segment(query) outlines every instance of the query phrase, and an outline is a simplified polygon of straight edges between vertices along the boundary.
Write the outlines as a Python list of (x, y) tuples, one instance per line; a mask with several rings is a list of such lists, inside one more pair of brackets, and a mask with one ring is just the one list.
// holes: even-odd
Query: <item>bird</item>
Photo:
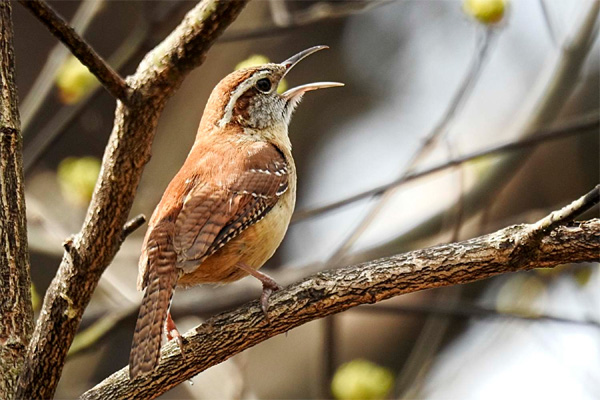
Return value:
[(175, 287), (190, 287), (196, 285), (229, 283), (250, 275), (258, 279), (264, 287), (259, 302), (268, 322), (268, 299), (272, 292), (281, 288), (273, 279), (257, 270), (275, 253), (285, 235), (294, 209), (296, 196), (296, 171), (287, 129), (292, 115), (305, 92), (344, 85), (337, 82), (319, 82), (301, 85), (279, 94), (276, 87), (290, 70), (306, 57), (329, 46), (314, 46), (298, 53), (281, 63), (269, 63), (234, 71), (221, 80), (213, 90), (207, 102), (194, 143), (183, 165), (168, 186), (150, 218), (139, 261), (138, 290), (145, 290), (134, 332), (129, 362), (129, 374), (131, 379), (151, 373), (159, 364), (163, 327), (168, 341), (176, 339), (184, 357), (183, 340), (170, 315), (170, 306)]

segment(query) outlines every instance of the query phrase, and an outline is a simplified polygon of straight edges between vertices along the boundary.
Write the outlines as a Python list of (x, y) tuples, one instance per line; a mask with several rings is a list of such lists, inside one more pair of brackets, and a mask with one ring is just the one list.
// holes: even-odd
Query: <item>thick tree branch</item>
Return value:
[(81, 231), (74, 236), (68, 251), (66, 251), (56, 276), (47, 290), (42, 310), (31, 341), (24, 370), (19, 381), (18, 398), (52, 398), (61, 374), (67, 352), (78, 328), (84, 310), (88, 303), (101, 275), (118, 250), (124, 238), (123, 231), (144, 166), (149, 161), (152, 141), (159, 116), (166, 102), (190, 71), (202, 63), (206, 53), (215, 40), (243, 9), (247, 1), (233, 1), (221, 2), (206, 0), (192, 9), (176, 29), (160, 44), (144, 58), (135, 74), (127, 79), (131, 92), (128, 105), (118, 101), (113, 130), (104, 155), (102, 169)]
[(0, 398), (7, 399), (13, 397), (25, 357), (27, 348), (33, 328), (33, 314), (31, 300), (29, 257), (28, 258), (22, 161), (22, 140), (20, 128), (14, 70), (12, 11), (10, 2), (0, 2)]
[(163, 348), (161, 363), (153, 374), (133, 380), (129, 379), (127, 367), (120, 370), (83, 395), (84, 399), (154, 398), (180, 383), (244, 350), (272, 337), (315, 319), (341, 312), (361, 304), (374, 303), (402, 294), (432, 288), (466, 283), (505, 273), (541, 267), (547, 268), (566, 263), (600, 260), (600, 219), (594, 219), (575, 226), (560, 227), (546, 234), (538, 245), (538, 251), (527, 253), (532, 257), (515, 260), (511, 255), (525, 243), (516, 244), (533, 225), (519, 225), (506, 228), (491, 234), (460, 242), (414, 251), (353, 266), (318, 273), (273, 295), (270, 301), (270, 325), (266, 322), (258, 302), (254, 301), (235, 310), (217, 315), (184, 335), (185, 360), (173, 340)]
[(54, 36), (56, 36), (65, 46), (69, 48), (73, 55), (79, 59), (81, 63), (85, 65), (111, 95), (125, 103), (128, 103), (128, 96), (129, 90), (125, 82), (116, 71), (114, 71), (90, 45), (59, 15), (44, 1), (40, 0), (19, 0), (22, 5), (26, 8), (46, 26)]

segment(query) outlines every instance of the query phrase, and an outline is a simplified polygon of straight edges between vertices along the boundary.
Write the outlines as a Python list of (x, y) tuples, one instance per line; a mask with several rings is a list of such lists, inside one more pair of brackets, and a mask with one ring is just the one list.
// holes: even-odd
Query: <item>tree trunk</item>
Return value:
[(21, 370), (33, 327), (33, 312), (31, 302), (29, 260), (28, 255), (23, 184), (22, 147), (14, 72), (13, 37), (11, 15), (11, 3), (3, 0), (0, 4), (0, 76), (1, 80), (0, 95), (0, 278), (0, 398), (5, 399), (12, 398), (15, 392), (16, 383)]

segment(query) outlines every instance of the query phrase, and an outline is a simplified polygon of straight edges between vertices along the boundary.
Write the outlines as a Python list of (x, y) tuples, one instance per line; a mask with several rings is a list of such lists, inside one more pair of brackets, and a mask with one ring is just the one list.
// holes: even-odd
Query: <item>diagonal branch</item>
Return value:
[(184, 335), (185, 360), (173, 340), (163, 348), (160, 367), (151, 375), (130, 380), (126, 366), (81, 396), (85, 399), (153, 398), (210, 367), (220, 363), (236, 354), (265, 340), (313, 320), (344, 311), (358, 305), (374, 303), (402, 294), (432, 288), (466, 283), (505, 273), (541, 267), (547, 268), (566, 263), (600, 260), (600, 219), (594, 219), (572, 227), (560, 227), (545, 236), (538, 245), (540, 251), (529, 253), (532, 257), (513, 262), (511, 256), (517, 248), (516, 242), (532, 225), (511, 226), (491, 234), (460, 242), (410, 252), (357, 265), (321, 272), (274, 294), (270, 300), (270, 324), (266, 322), (257, 300), (233, 310), (213, 317)]
[(25, 214), (25, 201), (23, 184), (22, 145), (14, 71), (13, 32), (12, 23), (12, 10), (10, 2), (0, 2), (0, 162), (0, 320), (0, 398), (13, 398), (19, 374), (23, 366), (27, 348), (33, 328), (33, 314), (30, 287), (31, 286)]
[(160, 44), (145, 57), (135, 74), (127, 79), (131, 92), (128, 103), (118, 102), (113, 130), (104, 155), (102, 167), (82, 230), (74, 236), (64, 255), (56, 276), (47, 291), (41, 313), (30, 344), (24, 369), (19, 381), (18, 398), (52, 398), (61, 374), (67, 352), (78, 328), (83, 313), (102, 274), (114, 257), (124, 239), (123, 231), (144, 166), (150, 159), (151, 146), (159, 116), (167, 101), (190, 71), (201, 64), (207, 51), (222, 32), (239, 14), (247, 1), (225, 1), (205, 0), (193, 8), (175, 30)]
[(54, 36), (56, 36), (90, 71), (101, 83), (108, 92), (114, 97), (128, 104), (129, 89), (125, 81), (121, 78), (119, 74), (113, 70), (91, 46), (59, 15), (45, 2), (41, 0), (19, 0), (22, 5), (26, 8), (46, 26)]
[[(52, 49), (48, 55), (46, 61), (37, 76), (20, 105), (21, 120), (23, 136), (27, 137), (28, 133), (31, 133), (28, 128), (35, 117), (37, 112), (45, 101), (48, 94), (54, 85), (57, 71), (67, 58), (71, 51), (61, 43), (57, 43)], [(104, 0), (83, 0), (77, 10), (70, 22), (70, 24), (79, 35), (84, 35), (94, 18), (104, 6)]]

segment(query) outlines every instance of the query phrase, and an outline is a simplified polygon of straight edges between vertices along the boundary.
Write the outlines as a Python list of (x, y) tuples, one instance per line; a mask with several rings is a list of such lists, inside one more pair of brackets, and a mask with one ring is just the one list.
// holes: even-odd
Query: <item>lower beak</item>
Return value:
[(345, 85), (343, 83), (333, 82), (315, 82), (317, 83), (312, 83), (301, 85), (288, 90), (282, 94), (282, 97), (288, 101), (294, 98), (301, 96), (306, 92), (324, 88), (336, 87), (340, 87)]

